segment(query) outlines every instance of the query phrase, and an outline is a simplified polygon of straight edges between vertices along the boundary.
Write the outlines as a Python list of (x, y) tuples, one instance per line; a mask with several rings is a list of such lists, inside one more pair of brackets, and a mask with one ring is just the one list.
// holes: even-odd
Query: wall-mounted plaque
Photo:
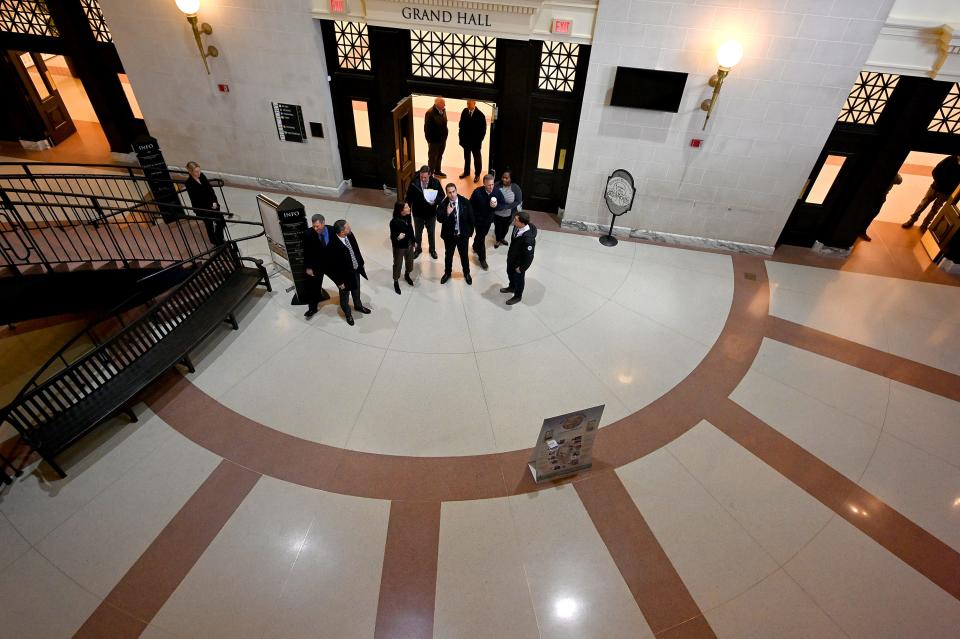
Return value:
[(279, 138), (282, 141), (299, 142), (303, 143), (307, 141), (307, 136), (301, 107), (299, 105), (280, 103), (271, 103), (272, 105)]

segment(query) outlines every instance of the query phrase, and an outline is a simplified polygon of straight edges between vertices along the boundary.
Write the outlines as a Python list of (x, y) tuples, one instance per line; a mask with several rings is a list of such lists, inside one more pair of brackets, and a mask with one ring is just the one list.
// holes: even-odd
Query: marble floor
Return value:
[[(254, 294), (238, 312), (239, 330), (219, 330), (194, 353), (197, 373), (171, 372), (142, 397), (137, 424), (116, 418), (63, 457), (68, 479), (58, 480), (41, 464), (0, 494), (0, 637), (55, 639), (62, 637), (179, 639), (212, 638), (633, 638), (637, 637), (812, 638), (957, 637), (960, 618), (960, 287), (821, 265), (627, 242), (606, 249), (592, 236), (542, 229), (522, 304), (505, 306), (505, 249), (488, 249), (489, 272), (472, 263), (472, 286), (459, 274), (441, 286), (442, 264), (424, 254), (416, 261), (415, 286), (393, 291), (386, 211), (374, 206), (305, 198), (308, 213), (350, 220), (368, 266), (361, 297), (374, 311), (348, 327), (334, 300), (307, 321), (282, 273), (273, 273), (274, 291)], [(525, 466), (544, 418), (600, 404), (605, 406), (594, 449), (593, 469), (563, 480), (535, 484)], [(10, 389), (64, 328), (0, 333), (0, 352), (19, 361), (0, 389)], [(232, 211), (252, 220), (256, 210), (250, 190), (227, 189)], [(260, 238), (243, 243), (245, 254), (268, 257)]]

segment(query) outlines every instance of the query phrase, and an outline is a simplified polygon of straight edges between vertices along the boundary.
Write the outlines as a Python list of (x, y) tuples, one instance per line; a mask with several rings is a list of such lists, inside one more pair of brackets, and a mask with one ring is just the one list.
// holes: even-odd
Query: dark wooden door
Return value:
[(527, 137), (525, 153), (525, 168), (520, 185), (523, 190), (525, 207), (540, 211), (556, 213), (562, 205), (569, 177), (576, 126), (570, 122), (570, 109), (565, 105), (542, 104), (530, 113), (527, 128)]
[(16, 69), (27, 96), (36, 109), (44, 124), (46, 134), (54, 146), (76, 132), (76, 128), (57, 89), (56, 85), (40, 54), (31, 52), (6, 51), (8, 56)]
[(857, 171), (857, 165), (860, 160), (860, 154), (847, 151), (837, 151), (825, 149), (821, 154), (803, 187), (780, 239), (781, 243), (805, 246), (812, 246), (826, 221), (836, 216), (838, 207), (846, 202), (841, 195), (850, 193), (854, 186), (852, 180)]
[(413, 97), (409, 96), (399, 102), (392, 112), (395, 153), (393, 162), (396, 174), (397, 194), (397, 201), (403, 201), (416, 167), (415, 152)]

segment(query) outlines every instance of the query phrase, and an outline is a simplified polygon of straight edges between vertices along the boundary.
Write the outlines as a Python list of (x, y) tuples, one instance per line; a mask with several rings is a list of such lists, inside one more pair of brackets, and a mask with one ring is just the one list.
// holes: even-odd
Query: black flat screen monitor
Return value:
[(680, 72), (663, 71), (623, 67), (618, 67), (610, 102), (610, 106), (617, 106), (673, 112), (678, 112), (688, 74)]

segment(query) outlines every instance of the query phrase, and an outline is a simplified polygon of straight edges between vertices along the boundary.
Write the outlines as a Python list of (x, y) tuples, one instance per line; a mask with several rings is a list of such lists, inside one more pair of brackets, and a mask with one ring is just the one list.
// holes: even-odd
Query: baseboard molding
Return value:
[[(311, 196), (333, 197), (340, 198), (350, 185), (344, 179), (335, 187), (316, 185), (262, 177), (240, 175), (213, 171), (206, 171), (209, 177), (218, 177), (223, 179), (227, 185), (237, 186)], [(182, 167), (169, 167), (184, 170)]]
[[(771, 256), (774, 251), (774, 247), (733, 241), (676, 234), (650, 230), (613, 226), (613, 236), (644, 240), (669, 245), (684, 247), (716, 249), (752, 255)], [(605, 234), (609, 231), (609, 226), (591, 222), (564, 219), (561, 223), (561, 227), (575, 230)]]

